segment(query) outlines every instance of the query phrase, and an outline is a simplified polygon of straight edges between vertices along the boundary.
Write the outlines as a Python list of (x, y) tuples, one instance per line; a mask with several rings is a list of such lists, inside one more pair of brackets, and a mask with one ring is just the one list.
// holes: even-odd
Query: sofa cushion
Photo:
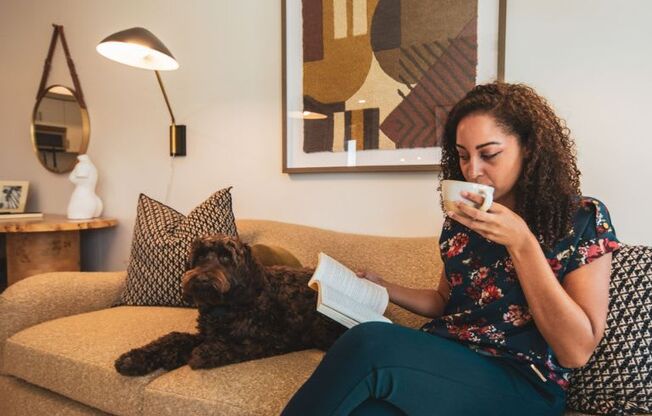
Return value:
[(124, 377), (116, 372), (113, 361), (121, 354), (133, 348), (141, 346), (171, 331), (194, 332), (197, 310), (185, 308), (141, 307), (117, 307), (58, 319), (40, 324), (19, 332), (8, 339), (5, 351), (5, 368), (8, 374), (112, 414), (141, 414), (144, 388), (151, 380), (160, 375), (161, 371), (142, 377)]
[(605, 334), (588, 364), (573, 373), (567, 399), (568, 406), (581, 411), (598, 414), (621, 414), (652, 413), (652, 247), (634, 246), (625, 246), (614, 256), (612, 264), (613, 268), (610, 285), (610, 303)]
[(277, 265), (290, 267), (301, 268), (302, 266), (299, 260), (289, 251), (282, 247), (262, 244), (255, 244), (251, 246), (252, 255), (264, 266), (273, 266)]
[(309, 376), (320, 362), (323, 352), (316, 350), (307, 350), (288, 354), (226, 366), (210, 370), (193, 370), (186, 366), (162, 375), (148, 385), (145, 391), (144, 415), (151, 416), (193, 414), (210, 415), (278, 415), (290, 398)]
[(218, 191), (194, 209), (186, 216), (165, 205), (142, 194), (139, 198), (126, 284), (118, 305), (192, 306), (182, 300), (180, 281), (186, 268), (190, 246), (195, 239), (202, 236), (220, 233), (232, 236), (237, 236), (235, 221), (232, 210), (230, 188)]

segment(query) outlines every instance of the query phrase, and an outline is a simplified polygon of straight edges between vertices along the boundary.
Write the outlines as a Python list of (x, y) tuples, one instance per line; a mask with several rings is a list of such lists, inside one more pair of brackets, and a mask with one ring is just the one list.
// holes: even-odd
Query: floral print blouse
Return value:
[[(442, 316), (433, 320), (422, 327), (423, 331), (455, 340), (480, 353), (510, 358), (533, 365), (544, 376), (566, 390), (570, 370), (561, 366), (535, 325), (511, 259), (505, 247), (486, 239), (457, 222), (447, 218), (444, 223), (440, 241), (440, 248), (446, 276), (451, 289), (450, 298)], [(550, 251), (543, 251), (560, 284), (568, 273), (620, 247), (606, 207), (598, 200), (588, 197), (582, 197), (579, 209), (574, 219), (573, 230)]]

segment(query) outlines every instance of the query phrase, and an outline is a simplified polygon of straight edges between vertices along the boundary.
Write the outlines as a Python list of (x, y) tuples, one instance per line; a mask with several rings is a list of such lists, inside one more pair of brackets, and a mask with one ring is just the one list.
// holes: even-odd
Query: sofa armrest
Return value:
[(35, 275), (20, 281), (8, 287), (0, 296), (0, 373), (2, 373), (5, 341), (14, 334), (28, 327), (47, 321), (62, 317), (108, 308), (118, 299), (124, 287), (126, 272), (58, 272)]

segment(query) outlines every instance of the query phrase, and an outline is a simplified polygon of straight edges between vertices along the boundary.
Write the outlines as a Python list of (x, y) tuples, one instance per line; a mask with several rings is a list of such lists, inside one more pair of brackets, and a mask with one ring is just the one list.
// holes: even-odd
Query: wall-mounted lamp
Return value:
[(99, 43), (96, 49), (100, 54), (110, 59), (127, 65), (154, 71), (171, 117), (170, 134), (170, 156), (186, 156), (186, 125), (176, 125), (174, 116), (165, 90), (160, 76), (159, 71), (177, 69), (179, 65), (171, 53), (161, 41), (148, 30), (140, 27), (136, 27), (115, 33), (107, 37)]

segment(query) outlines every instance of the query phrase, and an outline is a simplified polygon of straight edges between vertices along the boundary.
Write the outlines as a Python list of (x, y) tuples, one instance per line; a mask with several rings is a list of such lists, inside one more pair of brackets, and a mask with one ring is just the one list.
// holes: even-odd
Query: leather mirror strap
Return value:
[(45, 88), (51, 65), (52, 58), (58, 37), (59, 33), (59, 26), (53, 25), (54, 28), (50, 42), (48, 53), (45, 61), (43, 71), (39, 88), (36, 95), (37, 102), (45, 93)]
[(86, 108), (85, 100), (84, 99), (82, 90), (71, 55), (70, 55), (66, 39), (64, 34), (64, 30), (63, 26), (59, 26), (60, 30), (61, 41), (63, 46), (67, 62), (77, 95), (77, 98), (81, 107)]
[(82, 108), (87, 108), (84, 99), (82, 90), (72, 58), (71, 58), (67, 43), (65, 38), (63, 26), (59, 25), (53, 24), (53, 31), (47, 56), (45, 62), (40, 84), (37, 94), (37, 101), (44, 95), (46, 94), (46, 84), (50, 71), (52, 59), (59, 35), (60, 35), (67, 63), (74, 86), (77, 100)]

